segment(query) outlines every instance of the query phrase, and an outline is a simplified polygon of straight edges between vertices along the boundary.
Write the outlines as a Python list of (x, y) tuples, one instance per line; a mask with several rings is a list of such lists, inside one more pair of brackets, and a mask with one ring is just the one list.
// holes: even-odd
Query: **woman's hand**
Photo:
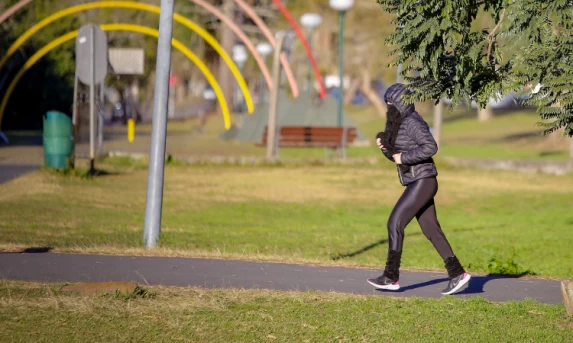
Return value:
[(396, 163), (396, 164), (401, 165), (402, 163), (401, 159), (402, 153), (397, 153), (399, 154), (395, 154), (394, 153), (393, 158)]
[(381, 138), (377, 138), (376, 142), (378, 147), (383, 150), (386, 150), (381, 141)]

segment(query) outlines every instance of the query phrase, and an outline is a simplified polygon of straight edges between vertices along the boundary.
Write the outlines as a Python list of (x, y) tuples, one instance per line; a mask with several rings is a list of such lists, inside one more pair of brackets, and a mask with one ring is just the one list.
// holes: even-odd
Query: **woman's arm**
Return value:
[(396, 163), (395, 162), (394, 157), (390, 156), (389, 152), (385, 149), (381, 149), (382, 152), (385, 157), (392, 162)]
[(437, 153), (438, 149), (437, 145), (432, 135), (429, 130), (428, 124), (422, 119), (412, 118), (407, 122), (406, 132), (411, 139), (418, 145), (418, 147), (409, 151), (402, 153), (401, 160), (403, 164), (410, 165), (414, 165), (428, 159)]

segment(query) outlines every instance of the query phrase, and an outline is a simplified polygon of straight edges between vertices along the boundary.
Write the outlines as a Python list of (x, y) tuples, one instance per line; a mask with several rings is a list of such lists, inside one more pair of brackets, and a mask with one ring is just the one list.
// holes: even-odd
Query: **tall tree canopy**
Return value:
[[(491, 97), (498, 97), (509, 91), (523, 91), (529, 87), (527, 104), (537, 106), (547, 134), (563, 128), (566, 135), (573, 136), (573, 94), (570, 90), (573, 77), (573, 36), (573, 0), (443, 0), (425, 1), (417, 0), (376, 0), (385, 10), (391, 13), (396, 29), (385, 41), (396, 48), (391, 53), (395, 58), (394, 64), (404, 63), (404, 74), (414, 92), (411, 100), (422, 101), (430, 99), (451, 98), (453, 103), (476, 101), (482, 108)], [(492, 18), (491, 25), (481, 28), (477, 20), (481, 13), (486, 13)], [(535, 95), (531, 91), (538, 84), (543, 85)]]

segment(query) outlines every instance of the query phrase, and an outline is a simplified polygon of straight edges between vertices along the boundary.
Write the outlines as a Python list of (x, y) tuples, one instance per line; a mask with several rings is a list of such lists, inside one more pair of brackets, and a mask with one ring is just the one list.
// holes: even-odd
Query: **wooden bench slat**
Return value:
[(315, 135), (328, 134), (342, 134), (343, 130), (341, 128), (340, 130), (336, 129), (329, 129), (317, 130), (319, 129), (314, 130), (296, 129), (282, 129), (281, 132), (285, 134), (311, 134)]
[[(310, 129), (291, 127), (281, 127), (281, 133), (290, 134), (319, 134), (317, 135), (324, 134), (342, 134), (344, 128), (314, 128)], [(349, 128), (345, 131), (350, 132), (354, 132), (357, 130), (354, 128)], [(264, 132), (267, 132), (268, 128), (265, 128)]]
[[(280, 140), (290, 139), (288, 140), (297, 140), (301, 139), (304, 140), (305, 138), (309, 138), (309, 140), (335, 140), (339, 141), (343, 138), (340, 136), (300, 136), (288, 135), (286, 136), (282, 136), (281, 135)], [(352, 139), (356, 138), (356, 135), (349, 135), (348, 134), (347, 139)], [(263, 139), (267, 139), (265, 138), (263, 137)]]
[[(357, 138), (356, 128), (350, 127), (346, 128), (340, 127), (312, 127), (284, 126), (277, 132), (278, 146), (281, 147), (315, 147), (338, 148), (343, 145), (343, 134), (346, 133), (345, 141), (345, 145), (351, 144)], [(262, 137), (262, 141), (256, 144), (256, 146), (265, 146), (267, 143), (268, 127), (265, 126), (264, 132)]]

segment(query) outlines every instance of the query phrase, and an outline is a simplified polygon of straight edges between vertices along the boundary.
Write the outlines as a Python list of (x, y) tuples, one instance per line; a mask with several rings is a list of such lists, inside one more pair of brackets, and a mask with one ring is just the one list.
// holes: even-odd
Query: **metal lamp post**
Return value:
[[(232, 55), (233, 60), (237, 65), (242, 75), (243, 71), (244, 65), (248, 57), (245, 47), (241, 44), (238, 44), (233, 47), (233, 57)], [(243, 101), (239, 87), (236, 87), (235, 104), (235, 111), (239, 112), (243, 112)]]
[(354, 4), (354, 0), (329, 0), (329, 4), (331, 8), (338, 11), (339, 15), (339, 77), (340, 87), (339, 85), (338, 108), (338, 126), (342, 126), (343, 92), (344, 87), (343, 78), (343, 52), (344, 30), (344, 22), (346, 11), (350, 9)]
[[(322, 18), (319, 14), (313, 13), (307, 13), (302, 15), (300, 19), (301, 24), (308, 29), (308, 35), (307, 39), (310, 47), (312, 50), (312, 35), (315, 28), (319, 26), (322, 22)], [(307, 89), (309, 98), (311, 97), (312, 87), (312, 74), (311, 72), (312, 68), (311, 63), (309, 60), (308, 70), (308, 74), (307, 76), (308, 80)]]
[[(257, 52), (262, 56), (265, 61), (268, 56), (273, 52), (273, 47), (268, 43), (258, 43), (256, 47)], [(260, 87), (259, 98), (259, 104), (263, 104), (264, 102), (264, 92), (265, 82), (263, 78), (261, 77)]]

